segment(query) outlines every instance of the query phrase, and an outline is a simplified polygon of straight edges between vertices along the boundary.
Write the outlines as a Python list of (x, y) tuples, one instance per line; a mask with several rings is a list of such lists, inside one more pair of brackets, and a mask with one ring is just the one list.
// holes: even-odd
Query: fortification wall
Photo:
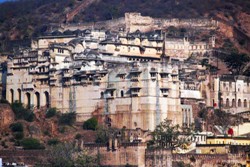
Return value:
[(205, 167), (218, 166), (221, 164), (227, 163), (233, 164), (237, 164), (239, 163), (244, 165), (246, 162), (245, 155), (243, 154), (172, 154), (170, 149), (154, 149), (152, 150), (148, 149), (146, 150), (145, 159), (145, 163), (146, 167), (153, 166), (158, 167), (162, 166), (169, 167), (176, 166), (177, 162), (183, 162), (187, 164), (191, 164), (195, 167)]
[[(175, 18), (171, 19), (153, 18), (148, 16), (143, 16), (142, 17), (140, 13), (125, 13), (125, 17), (120, 18), (106, 21), (93, 22), (89, 23), (66, 24), (61, 24), (59, 28), (60, 31), (70, 30), (73, 31), (78, 29), (97, 28), (101, 28), (117, 30), (121, 27), (126, 29), (127, 32), (133, 32), (137, 30), (139, 30), (142, 32), (146, 32), (157, 29), (162, 29), (166, 28), (170, 26), (181, 27), (190, 27), (194, 28), (195, 27), (201, 29), (213, 29), (217, 27), (218, 27), (218, 21), (211, 19), (207, 18), (189, 19), (179, 19)], [(53, 29), (58, 29), (58, 27), (56, 28)]]
[[(195, 167), (209, 167), (213, 166), (216, 167), (225, 164), (231, 165), (235, 164), (239, 164), (246, 165), (246, 156), (243, 152), (239, 152), (236, 154), (171, 154), (171, 150), (167, 149), (146, 149), (146, 143), (130, 143), (118, 145), (114, 144), (110, 148), (109, 145), (103, 144), (84, 144), (83, 147), (89, 150), (91, 154), (95, 155), (99, 154), (100, 156), (101, 165), (106, 166), (126, 166), (126, 165), (142, 167), (147, 167), (151, 166), (158, 167), (169, 167), (176, 166), (177, 162), (182, 162), (193, 165)], [(45, 150), (0, 150), (0, 157), (3, 158), (3, 162), (23, 162), (29, 165), (33, 165), (37, 162), (41, 162), (45, 157), (46, 159), (47, 151)]]
[(216, 20), (204, 18), (200, 19), (175, 19), (177, 18), (169, 19), (164, 19), (154, 18), (147, 16), (141, 16), (141, 14), (139, 13), (126, 13), (125, 15), (126, 29), (127, 32), (133, 32), (137, 30), (140, 30), (141, 32), (145, 32), (156, 29), (162, 29), (166, 28), (170, 26), (181, 27), (194, 27), (202, 29), (213, 29), (217, 27), (218, 26), (218, 22)]
[(116, 166), (124, 166), (128, 165), (133, 166), (144, 167), (145, 165), (145, 154), (146, 144), (144, 143), (126, 143), (128, 144), (123, 143), (123, 144), (119, 146), (115, 146), (113, 142), (114, 145), (109, 147), (110, 146), (106, 145), (86, 144), (85, 146), (92, 154), (97, 155), (99, 152), (101, 159), (101, 165), (106, 166), (111, 166), (109, 165)]
[(44, 157), (46, 156), (47, 152), (43, 150), (0, 150), (0, 156), (3, 160), (3, 162), (23, 162), (28, 165), (35, 165), (36, 162), (41, 162)]
[[(59, 28), (60, 32), (61, 31), (69, 30), (74, 31), (78, 29), (82, 30), (86, 29), (95, 28), (99, 29), (101, 28), (110, 29), (114, 29), (119, 30), (117, 29), (121, 27), (125, 28), (125, 18), (124, 17), (120, 18), (111, 20), (95, 22), (85, 23), (69, 24), (61, 24)], [(56, 29), (58, 28), (53, 28)]]

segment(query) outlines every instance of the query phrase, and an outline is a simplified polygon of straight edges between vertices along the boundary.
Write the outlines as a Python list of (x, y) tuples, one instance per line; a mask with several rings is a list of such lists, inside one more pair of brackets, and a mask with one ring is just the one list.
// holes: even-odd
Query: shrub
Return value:
[(88, 120), (83, 123), (83, 129), (88, 130), (96, 130), (98, 123), (97, 119), (93, 117), (93, 118), (88, 119)]
[(56, 108), (52, 108), (48, 109), (45, 116), (46, 118), (50, 118), (54, 116), (55, 116), (57, 111), (56, 112)]
[(28, 112), (27, 111), (25, 117), (24, 115), (24, 120), (28, 121), (29, 122), (33, 122), (35, 118), (35, 114), (31, 111)]
[(21, 144), (23, 147), (23, 148), (28, 150), (31, 149), (44, 149), (44, 146), (39, 142), (40, 141), (34, 138), (26, 138), (22, 140)]
[(22, 123), (21, 123), (17, 122), (19, 123), (14, 123), (10, 125), (10, 130), (11, 128), (12, 132), (23, 132), (23, 127)]
[(48, 145), (56, 145), (60, 143), (61, 142), (57, 139), (56, 138), (52, 139), (49, 139), (47, 142)]
[(43, 132), (45, 134), (43, 135), (50, 136), (50, 134), (48, 130), (46, 130)]
[(14, 133), (14, 137), (16, 140), (20, 140), (23, 139), (24, 135), (24, 133), (22, 132), (16, 132)]
[(60, 116), (59, 120), (59, 124), (64, 125), (73, 125), (75, 123), (76, 119), (76, 113), (74, 112), (70, 112), (68, 113), (64, 113)]
[(58, 131), (63, 134), (64, 132), (65, 134), (65, 127), (63, 126), (61, 127), (60, 128), (59, 126)]
[(2, 99), (1, 98), (0, 103), (6, 104), (9, 104), (8, 100), (4, 99)]
[(23, 119), (29, 122), (30, 122), (34, 121), (35, 115), (31, 110), (25, 108), (22, 103), (21, 103), (17, 101), (15, 101), (15, 102), (11, 104), (11, 107), (15, 115), (16, 119)]
[(75, 139), (80, 139), (82, 137), (81, 134), (79, 134), (79, 133), (75, 135)]

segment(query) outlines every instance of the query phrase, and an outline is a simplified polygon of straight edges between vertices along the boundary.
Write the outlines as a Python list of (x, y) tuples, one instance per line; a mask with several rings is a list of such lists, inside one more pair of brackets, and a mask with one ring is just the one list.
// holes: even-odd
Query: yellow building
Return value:
[(229, 150), (229, 146), (224, 144), (202, 144), (200, 145), (196, 145), (196, 153), (199, 154), (226, 154), (230, 152)]
[(250, 138), (246, 137), (229, 137), (219, 136), (215, 136), (213, 137), (207, 137), (206, 145), (207, 144), (222, 144), (237, 145), (250, 145)]

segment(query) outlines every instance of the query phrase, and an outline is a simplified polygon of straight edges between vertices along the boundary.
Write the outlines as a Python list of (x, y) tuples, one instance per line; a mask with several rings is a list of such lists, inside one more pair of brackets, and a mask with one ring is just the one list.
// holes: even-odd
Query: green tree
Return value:
[(55, 116), (57, 112), (56, 108), (49, 108), (46, 112), (46, 113), (45, 117), (48, 118), (54, 117)]
[(64, 125), (70, 125), (71, 126), (75, 123), (76, 119), (76, 113), (74, 112), (67, 112), (69, 113), (65, 113), (61, 114), (60, 118), (59, 119), (59, 124)]
[(23, 132), (23, 127), (22, 123), (18, 122), (16, 123), (12, 123), (10, 126), (11, 131), (12, 129), (12, 132)]
[(226, 64), (228, 68), (230, 68), (233, 73), (233, 74), (240, 75), (245, 74), (243, 73), (249, 69), (250, 57), (250, 56), (245, 54), (234, 52), (236, 53), (231, 53), (231, 54), (224, 57), (223, 59)]
[(97, 119), (93, 117), (89, 119), (83, 123), (83, 129), (88, 130), (96, 130), (98, 123)]
[(99, 164), (97, 156), (95, 155), (92, 156), (87, 150), (80, 150), (74, 147), (75, 146), (71, 143), (61, 143), (51, 147), (48, 151), (48, 158), (45, 163), (46, 164), (48, 164), (48, 166), (59, 167), (95, 167)]
[(49, 139), (47, 142), (48, 145), (56, 145), (60, 143), (60, 141), (56, 138), (51, 138), (53, 139)]
[(32, 138), (26, 138), (22, 140), (21, 144), (23, 147), (23, 148), (28, 150), (31, 149), (44, 149), (44, 147), (40, 142), (38, 139)]
[(165, 148), (169, 148), (173, 149), (180, 146), (185, 143), (187, 138), (187, 134), (182, 134), (182, 131), (179, 125), (172, 125), (172, 121), (166, 119), (158, 125), (152, 133), (153, 140), (151, 142), (152, 146), (155, 147)]
[(35, 115), (32, 110), (25, 108), (22, 103), (21, 103), (17, 101), (15, 101), (15, 102), (11, 104), (11, 107), (15, 115), (16, 119), (23, 119), (29, 122), (33, 122), (35, 118)]
[(96, 136), (95, 142), (98, 143), (107, 143), (110, 135), (110, 130), (107, 130), (109, 129), (103, 126), (98, 126)]

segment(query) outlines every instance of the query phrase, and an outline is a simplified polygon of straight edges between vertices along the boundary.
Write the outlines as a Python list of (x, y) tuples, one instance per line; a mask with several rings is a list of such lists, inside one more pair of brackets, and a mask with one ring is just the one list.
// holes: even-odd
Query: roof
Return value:
[(200, 91), (196, 90), (181, 90), (181, 98), (185, 98), (198, 99), (202, 99)]

